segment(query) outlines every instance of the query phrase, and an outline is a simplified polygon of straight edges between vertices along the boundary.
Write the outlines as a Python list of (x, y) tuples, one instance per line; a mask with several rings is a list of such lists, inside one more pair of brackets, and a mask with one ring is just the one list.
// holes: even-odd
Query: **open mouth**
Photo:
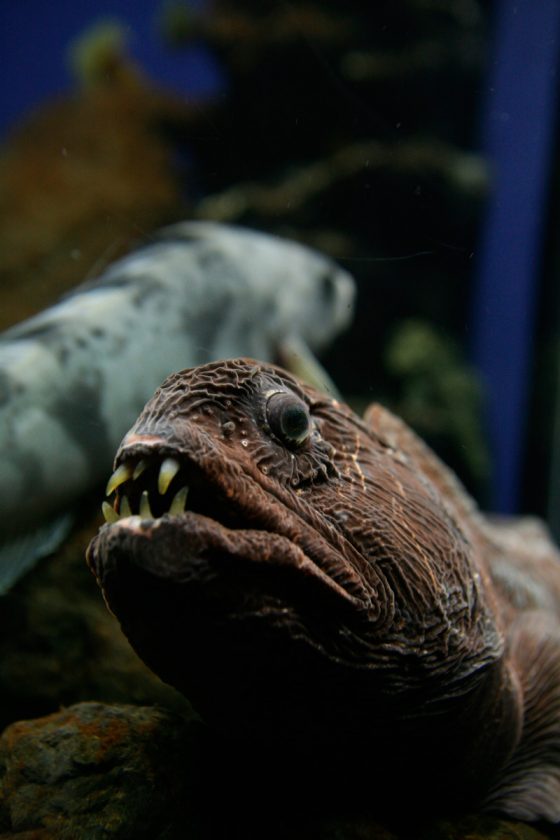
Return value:
[(130, 516), (139, 516), (143, 519), (159, 519), (164, 515), (179, 516), (187, 511), (204, 515), (217, 520), (223, 525), (233, 529), (241, 527), (240, 517), (230, 499), (226, 498), (222, 492), (207, 479), (196, 465), (183, 458), (153, 451), (149, 453), (127, 453), (126, 459), (121, 462), (108, 481), (106, 494), (110, 501), (103, 501), (102, 510), (106, 522), (113, 523)]
[[(365, 603), (368, 599), (361, 580), (345, 563), (342, 569), (331, 559), (334, 552), (323, 536), (278, 500), (265, 494), (251, 482), (243, 484), (237, 492), (229, 483), (222, 486), (219, 477), (211, 478), (190, 454), (169, 447), (140, 444), (125, 449), (120, 456), (118, 465), (108, 482), (106, 491), (109, 501), (103, 501), (102, 508), (106, 523), (113, 524), (132, 517), (130, 524), (123, 522), (125, 529), (131, 533), (146, 535), (154, 523), (165, 522), (165, 530), (156, 529), (162, 541), (165, 533), (171, 538), (170, 527), (175, 516), (179, 527), (172, 529), (178, 544), (165, 549), (170, 559), (176, 554), (180, 543), (182, 552), (193, 554), (194, 548), (205, 553), (211, 548), (221, 554), (230, 553), (266, 565), (299, 569), (306, 579), (320, 581), (325, 589), (353, 606)], [(137, 517), (147, 523), (139, 532)], [(229, 535), (233, 531), (238, 535), (234, 540)]]

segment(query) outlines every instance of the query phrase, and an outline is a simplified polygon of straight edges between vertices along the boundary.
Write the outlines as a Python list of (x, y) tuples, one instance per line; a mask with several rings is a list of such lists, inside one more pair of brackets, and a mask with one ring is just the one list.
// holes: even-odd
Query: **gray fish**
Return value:
[(352, 278), (329, 259), (301, 245), (264, 234), (211, 223), (188, 223), (167, 227), (150, 245), (118, 261), (96, 280), (87, 283), (46, 311), (6, 331), (0, 338), (0, 436), (2, 456), (0, 470), (0, 594), (39, 558), (54, 549), (70, 527), (72, 506), (105, 475), (118, 442), (161, 380), (176, 369), (243, 354), (288, 363), (290, 353), (313, 359), (307, 348), (318, 351), (351, 321), (354, 290)]

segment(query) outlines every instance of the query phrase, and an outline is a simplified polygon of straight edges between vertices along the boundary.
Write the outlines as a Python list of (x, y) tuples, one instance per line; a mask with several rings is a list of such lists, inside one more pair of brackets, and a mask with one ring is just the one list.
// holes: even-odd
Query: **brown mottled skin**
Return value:
[[(129, 517), (102, 528), (87, 555), (109, 605), (137, 652), (156, 673), (187, 695), (206, 720), (220, 730), (263, 744), (269, 753), (279, 745), (317, 752), (347, 769), (360, 760), (362, 773), (371, 774), (371, 798), (392, 794), (405, 803), (413, 793), (452, 806), (482, 806), (522, 818), (560, 821), (560, 564), (556, 550), (537, 526), (491, 523), (480, 514), (453, 476), (405, 424), (376, 404), (360, 419), (343, 405), (296, 380), (281, 369), (240, 358), (175, 373), (161, 386), (121, 445), (115, 463), (159, 462), (171, 455), (181, 463), (180, 482), (190, 485), (186, 512), (176, 516), (155, 510), (156, 519)], [(149, 470), (119, 489), (118, 495), (128, 493), (135, 513), (135, 483), (155, 498), (158, 494)]]

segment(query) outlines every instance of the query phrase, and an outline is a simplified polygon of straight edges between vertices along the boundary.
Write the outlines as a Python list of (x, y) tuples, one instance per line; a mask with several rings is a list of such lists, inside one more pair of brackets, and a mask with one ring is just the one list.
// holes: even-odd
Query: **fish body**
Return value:
[(437, 809), (482, 807), (524, 819), (560, 820), (560, 571), (558, 553), (539, 527), (490, 522), (476, 508), (453, 475), (405, 424), (379, 406), (372, 406), (362, 421), (348, 408), (276, 367), (243, 358), (209, 364), (170, 376), (146, 406), (118, 450), (106, 514), (109, 520), (90, 545), (87, 560), (132, 646), (158, 675), (184, 693), (214, 728), (261, 744), (268, 758), (283, 749), (323, 755), (327, 776), (335, 786), (359, 762), (373, 802), (391, 794), (400, 804), (416, 794)]
[(321, 349), (349, 322), (352, 313), (353, 283), (349, 275), (325, 257), (295, 243), (256, 232), (209, 223), (182, 223), (163, 231), (153, 243), (113, 264), (102, 276), (82, 286), (53, 307), (5, 332), (0, 338), (0, 443), (2, 454), (0, 473), (0, 593), (32, 562), (57, 544), (68, 525), (68, 510), (107, 473), (118, 442), (162, 379), (174, 370), (214, 359), (248, 353), (272, 360), (293, 340), (295, 347)]

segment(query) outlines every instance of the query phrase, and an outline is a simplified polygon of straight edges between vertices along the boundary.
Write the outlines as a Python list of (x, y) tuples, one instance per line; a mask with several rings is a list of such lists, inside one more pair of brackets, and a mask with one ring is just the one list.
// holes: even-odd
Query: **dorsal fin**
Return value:
[(0, 543), (0, 596), (5, 594), (18, 579), (30, 569), (41, 558), (53, 552), (62, 542), (67, 535), (74, 519), (71, 514), (66, 513), (61, 516), (43, 525), (36, 530), (24, 534), (11, 540)]

